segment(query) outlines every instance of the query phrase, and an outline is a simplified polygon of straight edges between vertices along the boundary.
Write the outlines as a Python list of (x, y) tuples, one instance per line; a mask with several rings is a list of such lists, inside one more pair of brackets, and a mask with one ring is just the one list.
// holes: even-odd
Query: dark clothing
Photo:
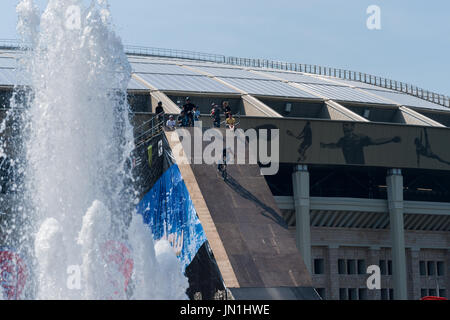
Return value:
[(350, 136), (344, 136), (337, 142), (337, 146), (341, 148), (347, 164), (365, 164), (364, 147), (368, 146), (373, 144), (371, 138), (367, 136), (361, 135), (353, 134)]
[(215, 121), (219, 121), (220, 123), (221, 115), (221, 111), (219, 107), (214, 107), (214, 119)]
[(213, 109), (214, 127), (219, 128), (220, 128), (221, 124), (221, 109), (218, 107), (214, 107)]
[(183, 111), (184, 111), (187, 117), (188, 121), (188, 125), (189, 125), (189, 121), (192, 126), (194, 122), (193, 108), (194, 110), (195, 105), (191, 103), (186, 103), (183, 107)]
[(155, 110), (158, 120), (158, 121), (162, 127), (163, 124), (164, 126), (164, 110), (162, 106), (157, 106)]
[(231, 108), (232, 107), (228, 106), (224, 108), (224, 112), (226, 117), (227, 117), (229, 116), (227, 115), (232, 113)]
[(187, 114), (191, 113), (193, 109), (195, 106), (195, 105), (191, 103), (188, 103), (183, 106), (183, 110), (185, 111), (185, 114)]
[(304, 144), (308, 145), (312, 145), (312, 132), (311, 127), (305, 127), (303, 134), (304, 134)]
[(225, 148), (223, 151), (222, 161), (219, 161), (218, 166), (218, 170), (222, 175), (222, 176), (225, 180), (227, 177), (227, 151)]
[(187, 127), (189, 124), (189, 118), (185, 115), (181, 115), (179, 116), (177, 121), (179, 126), (183, 127)]
[(159, 115), (164, 113), (164, 110), (162, 106), (157, 106), (155, 110), (156, 115)]

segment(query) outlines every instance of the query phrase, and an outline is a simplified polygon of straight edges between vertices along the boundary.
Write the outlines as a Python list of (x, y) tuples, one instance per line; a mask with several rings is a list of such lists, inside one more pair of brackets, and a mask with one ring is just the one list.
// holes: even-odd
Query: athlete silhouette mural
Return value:
[(384, 138), (374, 139), (366, 135), (361, 134), (357, 134), (354, 132), (355, 128), (355, 123), (344, 123), (343, 126), (344, 136), (335, 143), (320, 143), (321, 148), (336, 149), (341, 149), (345, 158), (346, 164), (359, 165), (364, 165), (365, 161), (364, 148), (370, 146), (378, 146), (387, 144), (392, 143), (400, 143), (402, 139), (398, 136), (391, 138)]
[(300, 156), (299, 157), (298, 162), (301, 162), (306, 160), (306, 152), (312, 145), (312, 134), (311, 123), (308, 121), (305, 126), (302, 132), (297, 136), (296, 136), (289, 130), (287, 130), (287, 134), (292, 137), (302, 142), (299, 147), (298, 152)]
[(450, 165), (450, 162), (442, 159), (432, 151), (431, 146), (429, 140), (428, 133), (426, 128), (424, 128), (422, 132), (421, 130), (420, 138), (416, 138), (414, 143), (415, 143), (416, 148), (417, 160), (417, 165), (420, 169), (420, 161), (422, 156), (426, 158), (433, 159), (445, 164)]

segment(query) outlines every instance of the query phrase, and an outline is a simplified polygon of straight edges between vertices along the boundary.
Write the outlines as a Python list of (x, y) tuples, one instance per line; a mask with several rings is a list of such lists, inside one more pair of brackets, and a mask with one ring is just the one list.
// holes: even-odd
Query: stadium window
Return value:
[(358, 274), (361, 275), (365, 275), (367, 272), (365, 260), (358, 260)]
[(314, 259), (314, 273), (317, 274), (324, 274), (324, 259)]
[(440, 289), (439, 292), (439, 297), (447, 298), (447, 296), (446, 289)]
[(386, 275), (387, 273), (386, 262), (385, 260), (381, 260), (380, 259), (379, 264), (381, 275)]
[(344, 259), (339, 259), (338, 262), (338, 273), (341, 275), (346, 274), (346, 263)]
[(429, 289), (429, 296), (437, 296), (437, 290), (435, 289)]
[(426, 266), (425, 261), (421, 261), (419, 262), (420, 276), (426, 276)]
[(135, 112), (150, 112), (151, 110), (150, 111), (151, 100), (150, 95), (146, 94), (129, 94), (128, 97), (128, 102), (132, 111)]
[(348, 290), (348, 300), (358, 300), (357, 294), (357, 290), (355, 288), (351, 288), (349, 289)]
[(390, 300), (394, 300), (394, 289), (389, 289), (389, 298)]
[(421, 289), (421, 296), (422, 298), (428, 296), (428, 290), (426, 289)]
[(356, 261), (352, 259), (348, 259), (350, 260), (347, 260), (347, 273), (351, 275), (356, 274)]
[(445, 263), (442, 261), (438, 261), (437, 264), (437, 275), (440, 276), (445, 276)]
[(386, 289), (381, 289), (381, 300), (388, 300), (388, 290)]
[(367, 289), (363, 288), (360, 288), (358, 291), (359, 300), (367, 300)]
[(340, 288), (339, 291), (339, 299), (342, 300), (347, 300), (347, 289), (343, 288)]
[(317, 288), (316, 290), (320, 297), (324, 300), (326, 299), (325, 294), (325, 288)]
[(392, 275), (392, 260), (388, 260), (387, 265), (387, 270), (388, 268), (387, 272), (388, 270), (388, 275)]
[(435, 275), (435, 262), (433, 261), (429, 261), (428, 260), (427, 265), (428, 276), (432, 276)]

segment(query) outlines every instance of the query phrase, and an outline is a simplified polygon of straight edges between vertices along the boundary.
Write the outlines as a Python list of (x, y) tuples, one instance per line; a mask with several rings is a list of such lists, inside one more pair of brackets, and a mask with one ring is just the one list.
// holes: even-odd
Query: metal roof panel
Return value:
[(257, 80), (249, 79), (227, 78), (220, 78), (224, 81), (250, 94), (256, 95), (267, 96), (293, 97), (306, 98), (310, 98), (321, 99), (309, 93), (289, 85), (283, 82), (274, 80)]
[(271, 80), (271, 79), (262, 75), (250, 72), (246, 70), (235, 68), (214, 67), (210, 66), (192, 66), (195, 68), (202, 71), (217, 77), (233, 78), (248, 79), (254, 79)]
[(349, 87), (334, 85), (310, 84), (301, 84), (314, 92), (315, 92), (329, 99), (339, 101), (354, 102), (363, 103), (386, 104), (394, 104), (386, 100), (369, 94), (368, 94), (361, 90), (354, 89)]
[(128, 86), (128, 90), (151, 90), (145, 86), (145, 85), (133, 78), (131, 78), (129, 83)]
[(403, 93), (391, 91), (375, 90), (363, 89), (387, 99), (393, 100), (399, 104), (413, 108), (429, 109), (445, 111), (449, 112), (450, 108), (439, 105), (414, 96)]
[(0, 56), (0, 68), (7, 68), (14, 69), (17, 67), (17, 63), (16, 59), (12, 58), (9, 58)]
[(138, 73), (163, 74), (180, 75), (201, 75), (197, 73), (186, 68), (184, 68), (174, 64), (147, 63), (131, 63), (132, 69), (133, 67), (133, 72)]
[(234, 90), (217, 81), (205, 76), (177, 75), (148, 74), (147, 74), (140, 73), (136, 75), (140, 77), (159, 90), (168, 91), (199, 92), (220, 93), (239, 93)]
[(21, 84), (22, 83), (18, 83), (18, 81), (15, 69), (5, 68), (0, 68), (0, 86), (12, 86)]
[(299, 83), (325, 84), (333, 84), (323, 79), (317, 78), (309, 75), (296, 72), (290, 72), (268, 71), (261, 71), (257, 69), (254, 70), (258, 71), (263, 72), (266, 74), (274, 76), (287, 81)]

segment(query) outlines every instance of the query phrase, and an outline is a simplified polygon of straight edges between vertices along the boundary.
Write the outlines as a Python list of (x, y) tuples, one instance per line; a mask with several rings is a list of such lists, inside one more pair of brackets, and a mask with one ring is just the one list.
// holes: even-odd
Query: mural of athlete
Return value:
[(298, 160), (298, 162), (305, 161), (306, 159), (306, 152), (312, 145), (312, 134), (311, 123), (308, 121), (305, 126), (302, 132), (297, 136), (296, 136), (289, 130), (287, 130), (287, 134), (292, 137), (302, 142), (299, 147), (298, 152), (300, 156)]
[(364, 148), (370, 146), (377, 146), (392, 143), (401, 143), (401, 137), (373, 139), (367, 135), (359, 134), (354, 133), (355, 123), (344, 123), (343, 126), (344, 136), (335, 143), (321, 143), (321, 148), (337, 149), (341, 149), (343, 153), (345, 160), (347, 164), (361, 165), (365, 164)]
[[(421, 133), (420, 138), (416, 138), (415, 141), (416, 150), (417, 156), (417, 164), (419, 168), (420, 166), (420, 161), (422, 156), (427, 158), (434, 159), (440, 162), (445, 164), (450, 165), (450, 162), (442, 159), (432, 151), (431, 146), (429, 140), (428, 133), (426, 128), (425, 127)], [(425, 146), (423, 143), (423, 139), (425, 139)]]

